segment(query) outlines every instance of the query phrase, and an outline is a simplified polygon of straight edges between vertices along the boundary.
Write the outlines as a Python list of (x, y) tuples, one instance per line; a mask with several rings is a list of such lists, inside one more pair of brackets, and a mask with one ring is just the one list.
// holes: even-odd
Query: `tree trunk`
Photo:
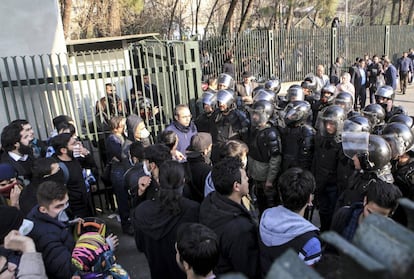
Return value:
[(289, 31), (292, 25), (294, 14), (294, 6), (293, 4), (294, 0), (290, 0), (289, 3), (288, 18), (287, 16), (286, 23), (286, 30), (288, 30)]
[(195, 21), (195, 34), (199, 35), (198, 34), (198, 20), (199, 12), (201, 4), (201, 0), (197, 0), (196, 8)]
[(62, 12), (62, 20), (64, 35), (65, 39), (68, 39), (69, 35), (70, 25), (70, 20), (72, 5), (72, 0), (65, 0), (63, 1), (61, 6), (62, 8), (61, 14)]
[(399, 8), (398, 21), (398, 25), (402, 25), (403, 15), (403, 2), (404, 2), (403, 0), (399, 0)]
[(120, 7), (119, 0), (112, 0), (111, 3), (108, 8), (109, 8), (108, 12), (109, 20), (109, 35), (112, 36), (120, 36), (121, 34), (121, 30), (120, 11)]
[(391, 17), (390, 24), (395, 24), (395, 20), (396, 6), (398, 0), (392, 0), (392, 4)]
[(231, 0), (231, 1), (228, 12), (227, 13), (225, 19), (223, 23), (222, 32), (221, 31), (222, 36), (224, 36), (230, 33), (230, 26), (233, 14), (236, 6), (238, 2), (237, 0)]
[(370, 3), (370, 25), (374, 25), (375, 21), (374, 10), (374, 0), (371, 0)]
[(204, 31), (203, 40), (205, 40), (208, 29), (208, 27), (211, 21), (212, 17), (214, 13), (219, 0), (215, 0), (215, 2), (213, 6), (210, 14), (208, 18), (208, 20), (205, 26)]
[(410, 24), (411, 20), (412, 21), (414, 14), (414, 0), (412, 0), (411, 3), (407, 18), (406, 23), (407, 25)]
[(239, 33), (245, 30), (246, 28), (247, 20), (251, 13), (253, 6), (253, 0), (249, 0), (246, 8), (243, 14), (241, 19), (240, 24), (238, 31)]

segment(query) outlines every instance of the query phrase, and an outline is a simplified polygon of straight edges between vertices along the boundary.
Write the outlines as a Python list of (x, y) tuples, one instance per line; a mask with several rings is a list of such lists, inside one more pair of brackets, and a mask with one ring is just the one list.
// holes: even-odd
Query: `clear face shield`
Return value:
[(264, 125), (269, 121), (269, 117), (267, 113), (263, 110), (265, 109), (259, 108), (255, 109), (251, 108), (252, 109), (249, 109), (251, 124), (254, 127), (260, 127)]

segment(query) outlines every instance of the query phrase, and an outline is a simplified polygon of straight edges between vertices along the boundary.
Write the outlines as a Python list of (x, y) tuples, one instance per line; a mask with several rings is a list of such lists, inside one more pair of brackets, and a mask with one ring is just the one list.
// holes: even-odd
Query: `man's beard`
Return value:
[(20, 143), (18, 150), (17, 150), (20, 154), (24, 155), (28, 154), (26, 155), (33, 155), (33, 151), (31, 147), (26, 145), (24, 145)]

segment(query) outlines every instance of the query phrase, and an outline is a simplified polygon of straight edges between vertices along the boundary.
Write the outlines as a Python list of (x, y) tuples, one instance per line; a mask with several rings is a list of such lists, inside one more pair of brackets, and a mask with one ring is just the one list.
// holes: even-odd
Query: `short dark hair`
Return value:
[(166, 145), (162, 144), (155, 144), (149, 146), (145, 148), (144, 153), (144, 159), (147, 159), (150, 163), (153, 162), (159, 167), (164, 161), (172, 159), (171, 155), (170, 150)]
[(51, 167), (52, 164), (57, 163), (57, 161), (55, 158), (51, 157), (47, 158), (39, 158), (35, 160), (31, 170), (34, 178), (42, 178), (47, 175), (50, 175), (52, 170)]
[(51, 146), (54, 148), (56, 155), (62, 155), (61, 148), (67, 148), (68, 143), (72, 137), (72, 134), (68, 133), (63, 133), (57, 135), (51, 139)]
[(140, 141), (135, 141), (130, 145), (129, 150), (131, 157), (134, 157), (140, 160), (144, 158), (144, 151), (145, 149), (143, 143)]
[(21, 137), (22, 125), (21, 125), (17, 123), (12, 123), (3, 128), (1, 135), (1, 143), (2, 147), (6, 152), (11, 151), (15, 149), (15, 144), (20, 141)]
[(303, 208), (308, 202), (310, 195), (314, 192), (316, 187), (315, 180), (313, 175), (310, 171), (295, 167), (287, 170), (281, 175), (278, 181), (279, 185), (279, 189), (281, 201), (284, 207), (292, 211), (296, 212)]
[(31, 124), (25, 119), (17, 119), (13, 120), (10, 124), (17, 124), (22, 126), (27, 124)]
[(179, 258), (180, 262), (186, 261), (192, 268), (195, 274), (201, 276), (205, 276), (211, 272), (218, 262), (219, 256), (219, 246), (217, 236), (214, 231), (204, 225), (197, 223), (184, 223), (177, 229), (177, 249), (180, 256)]
[(63, 200), (65, 196), (67, 193), (67, 189), (65, 185), (63, 184), (58, 183), (54, 181), (46, 181), (39, 184), (37, 191), (37, 195), (36, 193), (38, 203), (40, 206), (49, 207), (51, 203), (55, 200)]
[(59, 125), (61, 125), (63, 123), (68, 123), (74, 120), (69, 116), (67, 115), (59, 115), (52, 119), (53, 124), (57, 131), (59, 131)]
[(228, 196), (233, 192), (233, 188), (234, 182), (241, 183), (241, 172), (242, 166), (241, 162), (238, 158), (234, 157), (226, 157), (219, 162), (213, 166), (212, 170), (211, 175), (215, 188), (217, 192), (223, 195)]
[(186, 108), (189, 109), (189, 106), (185, 104), (181, 104), (177, 105), (174, 109), (173, 114), (174, 112), (174, 116), (178, 116), (178, 111), (179, 111)]
[(371, 181), (368, 187), (366, 195), (367, 202), (371, 201), (375, 203), (379, 206), (383, 208), (390, 209), (394, 210), (398, 204), (398, 199), (402, 197), (402, 194), (399, 188), (393, 184), (388, 183), (378, 179)]
[(247, 145), (242, 141), (238, 140), (230, 140), (226, 142), (223, 148), (223, 156), (228, 157), (236, 157), (240, 158), (243, 153), (248, 153), (249, 150)]
[(164, 144), (171, 149), (173, 148), (177, 141), (177, 136), (176, 132), (169, 130), (164, 130), (159, 134), (158, 139), (159, 143), (163, 143)]

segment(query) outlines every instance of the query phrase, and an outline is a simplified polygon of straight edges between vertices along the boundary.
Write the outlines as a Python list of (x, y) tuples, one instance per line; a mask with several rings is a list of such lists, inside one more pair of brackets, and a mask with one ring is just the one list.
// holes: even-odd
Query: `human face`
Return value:
[(76, 138), (78, 137), (72, 137), (69, 141), (67, 145), (67, 148), (66, 148), (68, 151), (69, 155), (73, 154), (74, 149), (76, 148), (79, 143), (78, 139)]
[(218, 106), (221, 112), (225, 112), (228, 108), (229, 107), (225, 104), (220, 102), (218, 102)]
[(144, 84), (149, 84), (149, 76), (147, 75), (145, 76), (143, 76)]
[(107, 85), (106, 88), (106, 93), (109, 95), (116, 94), (116, 87), (112, 85)]
[(65, 197), (61, 200), (53, 200), (53, 201), (47, 208), (43, 206), (39, 207), (41, 212), (46, 214), (53, 218), (56, 218), (62, 210), (64, 210), (68, 205), (68, 203), (69, 199), (67, 194), (65, 194)]
[(204, 112), (208, 113), (213, 112), (213, 108), (209, 105), (208, 104), (204, 104), (203, 106)]
[(30, 141), (34, 139), (34, 132), (32, 127), (30, 123), (26, 124), (24, 124), (23, 127), (22, 126), (24, 132), (29, 134), (30, 140)]
[(326, 121), (325, 124), (325, 128), (327, 133), (332, 135), (336, 133), (336, 124), (332, 121)]
[(317, 76), (322, 77), (324, 73), (324, 67), (321, 65), (320, 64), (317, 68), (317, 69), (316, 73), (317, 71)]
[(239, 186), (240, 192), (242, 196), (247, 196), (245, 195), (249, 194), (249, 185), (248, 180), (249, 180), (247, 175), (245, 169), (240, 169), (241, 177), (241, 183), (240, 181)]
[(136, 128), (135, 131), (134, 135), (135, 139), (139, 140), (140, 138), (141, 140), (141, 132), (144, 128), (145, 130), (145, 124), (144, 122), (140, 122)]
[(179, 110), (178, 109), (176, 117), (175, 118), (177, 121), (179, 123), (185, 127), (187, 127), (190, 125), (192, 116), (190, 110), (187, 108), (183, 108)]
[(17, 267), (15, 264), (8, 262), (6, 257), (2, 256), (0, 256), (0, 268), (1, 266), (0, 273), (0, 279), (9, 279), (16, 278)]
[(365, 203), (363, 213), (364, 218), (373, 213), (375, 213), (385, 217), (388, 217), (392, 211), (392, 209), (383, 208), (374, 202), (373, 201), (369, 201), (371, 202)]

